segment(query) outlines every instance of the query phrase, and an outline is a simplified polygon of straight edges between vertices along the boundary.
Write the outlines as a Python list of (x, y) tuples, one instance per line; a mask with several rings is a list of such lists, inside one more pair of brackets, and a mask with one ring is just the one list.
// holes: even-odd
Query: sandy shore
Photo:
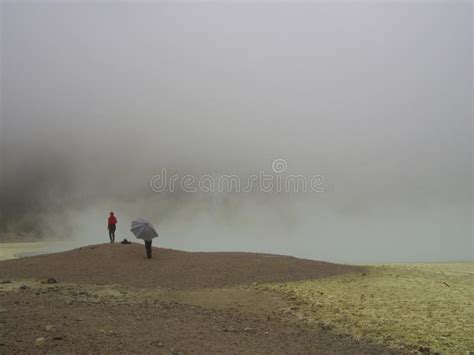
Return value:
[(59, 252), (72, 249), (78, 246), (78, 243), (65, 242), (57, 241), (41, 241), (39, 242), (8, 242), (4, 243), (0, 242), (0, 260), (6, 260), (19, 258), (29, 256), (39, 255)]

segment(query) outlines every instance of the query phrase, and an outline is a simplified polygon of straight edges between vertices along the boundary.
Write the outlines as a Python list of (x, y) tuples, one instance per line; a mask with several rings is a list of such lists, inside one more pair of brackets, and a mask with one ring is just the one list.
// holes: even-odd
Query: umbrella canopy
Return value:
[(146, 240), (144, 241), (149, 241), (156, 237), (158, 237), (158, 234), (155, 229), (151, 222), (142, 218), (138, 218), (134, 220), (133, 219), (131, 226), (131, 232), (137, 237), (135, 238)]

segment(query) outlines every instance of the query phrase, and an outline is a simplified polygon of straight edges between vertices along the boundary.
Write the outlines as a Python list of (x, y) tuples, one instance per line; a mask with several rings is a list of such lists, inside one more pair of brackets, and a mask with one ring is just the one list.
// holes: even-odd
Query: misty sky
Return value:
[[(472, 2), (395, 2), (383, 5), (372, 2), (229, 3), (163, 2), (129, 3), (90, 2), (2, 1), (1, 6), (1, 151), (3, 230), (36, 232), (45, 237), (73, 238), (87, 243), (106, 242), (105, 219), (110, 210), (116, 211), (119, 220), (118, 237), (131, 237), (128, 228), (131, 218), (145, 216), (157, 223), (163, 246), (189, 250), (240, 250), (273, 252), (311, 258), (350, 262), (465, 260), (473, 258), (472, 92)], [(164, 168), (180, 174), (234, 174), (242, 176), (269, 170), (275, 158), (286, 159), (289, 174), (324, 175), (327, 190), (321, 193), (291, 194), (239, 193), (230, 194), (154, 193), (149, 186), (150, 178)]]

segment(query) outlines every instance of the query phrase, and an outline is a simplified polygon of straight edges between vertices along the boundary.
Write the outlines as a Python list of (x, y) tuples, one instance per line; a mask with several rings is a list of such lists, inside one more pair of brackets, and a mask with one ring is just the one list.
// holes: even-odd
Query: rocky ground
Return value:
[(243, 253), (189, 253), (155, 248), (153, 260), (143, 258), (143, 245), (101, 245), (63, 253), (0, 262), (0, 354), (36, 353), (157, 353), (162, 354), (227, 353), (332, 354), (395, 354), (399, 352), (379, 345), (336, 334), (315, 324), (310, 325), (296, 318), (291, 307), (276, 293), (259, 291), (254, 283), (297, 280), (315, 278), (347, 272), (361, 272), (358, 268), (280, 256)]
[(200, 288), (213, 288), (258, 282), (285, 282), (330, 276), (352, 271), (358, 271), (356, 267), (268, 254), (229, 252), (187, 252), (169, 249), (153, 248), (153, 259), (146, 259), (144, 246), (134, 243), (127, 245), (115, 243), (89, 246), (65, 252), (4, 261), (0, 265), (0, 278), (47, 278), (53, 276), (63, 282), (69, 282), (89, 284), (119, 284), (136, 287), (181, 289)]

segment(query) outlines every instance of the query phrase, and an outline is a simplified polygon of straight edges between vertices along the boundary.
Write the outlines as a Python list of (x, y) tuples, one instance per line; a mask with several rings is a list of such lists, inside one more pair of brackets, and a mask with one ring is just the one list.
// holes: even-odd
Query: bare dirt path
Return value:
[(56, 287), (45, 289), (30, 288), (13, 292), (0, 292), (0, 306), (2, 310), (0, 324), (0, 354), (56, 353), (112, 353), (205, 354), (216, 353), (235, 354), (239, 353), (252, 354), (274, 353), (283, 354), (397, 354), (381, 346), (355, 340), (349, 337), (336, 335), (322, 329), (294, 320), (277, 312), (258, 312), (237, 307), (209, 307), (171, 301), (141, 299), (137, 301), (104, 295), (96, 299), (89, 299), (81, 287), (71, 287), (65, 292)]
[[(0, 262), (0, 281), (11, 281), (0, 285), (0, 354), (50, 353), (55, 354), (73, 353), (130, 354), (134, 353), (183, 354), (400, 354), (383, 346), (335, 334), (316, 325), (309, 325), (295, 318), (284, 300), (272, 292), (262, 293), (245, 283), (296, 280), (359, 270), (349, 267), (287, 257), (240, 253), (189, 253), (159, 249), (155, 251), (156, 259), (144, 260), (142, 246), (103, 245), (64, 253)], [(55, 277), (59, 283), (50, 284), (44, 283), (47, 277)]]

